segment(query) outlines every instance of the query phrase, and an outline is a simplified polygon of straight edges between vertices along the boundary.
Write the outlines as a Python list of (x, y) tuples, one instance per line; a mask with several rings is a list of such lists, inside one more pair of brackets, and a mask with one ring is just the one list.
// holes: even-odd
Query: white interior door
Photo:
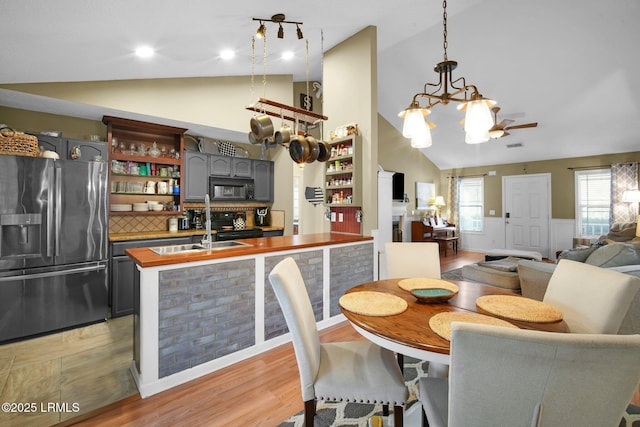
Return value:
[(534, 174), (530, 175), (503, 176), (503, 211), (505, 215), (505, 226), (506, 248), (511, 249), (540, 252), (544, 257), (549, 257), (550, 201), (550, 174)]

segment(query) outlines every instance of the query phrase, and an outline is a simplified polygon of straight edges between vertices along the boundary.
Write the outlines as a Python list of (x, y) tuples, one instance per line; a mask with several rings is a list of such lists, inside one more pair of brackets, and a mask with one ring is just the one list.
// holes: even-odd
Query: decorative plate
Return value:
[(189, 135), (185, 134), (184, 137), (184, 150), (189, 151), (193, 151), (198, 152), (199, 150), (199, 142), (196, 137)]
[(205, 138), (201, 137), (200, 140), (199, 144), (199, 148), (200, 152), (210, 154), (224, 154), (219, 151), (219, 145), (217, 141), (207, 138)]

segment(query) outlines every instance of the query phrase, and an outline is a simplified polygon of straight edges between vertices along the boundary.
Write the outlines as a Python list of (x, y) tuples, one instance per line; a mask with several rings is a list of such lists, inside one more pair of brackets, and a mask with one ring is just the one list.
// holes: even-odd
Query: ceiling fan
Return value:
[(538, 123), (537, 122), (515, 125), (509, 125), (514, 122), (514, 120), (508, 119), (504, 119), (498, 124), (497, 114), (500, 110), (500, 107), (494, 106), (492, 110), (494, 114), (494, 125), (489, 131), (489, 136), (495, 139), (502, 137), (510, 135), (510, 134), (507, 130), (519, 129), (524, 128), (530, 128), (537, 127)]

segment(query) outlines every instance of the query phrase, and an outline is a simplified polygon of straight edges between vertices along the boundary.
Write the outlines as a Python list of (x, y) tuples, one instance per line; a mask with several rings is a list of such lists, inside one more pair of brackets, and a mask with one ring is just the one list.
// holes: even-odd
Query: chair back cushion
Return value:
[(563, 312), (565, 321), (571, 332), (580, 333), (616, 334), (640, 285), (639, 279), (629, 275), (579, 262), (564, 259), (559, 262), (550, 279), (543, 301), (554, 306)]
[(385, 251), (387, 274), (389, 278), (405, 278), (414, 277), (441, 278), (439, 247), (438, 242), (387, 242), (385, 245)]
[(640, 380), (640, 335), (607, 335), (555, 333), (455, 322), (452, 327), (451, 361), (449, 383), (449, 427), (466, 426), (507, 426), (514, 427), (547, 426), (618, 425), (636, 386)]
[(276, 265), (269, 275), (269, 279), (285, 318), (288, 327), (291, 333), (297, 362), (299, 368), (303, 401), (315, 399), (314, 384), (320, 365), (320, 342), (313, 310), (301, 273), (293, 258), (288, 257)]

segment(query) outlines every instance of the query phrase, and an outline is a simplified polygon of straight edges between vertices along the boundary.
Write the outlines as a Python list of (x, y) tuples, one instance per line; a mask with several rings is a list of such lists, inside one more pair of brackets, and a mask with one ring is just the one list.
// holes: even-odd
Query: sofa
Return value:
[[(635, 276), (640, 280), (640, 241), (632, 241), (630, 242), (615, 242), (564, 251), (560, 254), (560, 259), (569, 259), (604, 268), (610, 269)], [(525, 260), (519, 260), (518, 265), (518, 273), (520, 281), (521, 292), (523, 296), (542, 301), (552, 274), (557, 264)], [(633, 300), (619, 331), (620, 334), (640, 334), (640, 292), (638, 292)]]

